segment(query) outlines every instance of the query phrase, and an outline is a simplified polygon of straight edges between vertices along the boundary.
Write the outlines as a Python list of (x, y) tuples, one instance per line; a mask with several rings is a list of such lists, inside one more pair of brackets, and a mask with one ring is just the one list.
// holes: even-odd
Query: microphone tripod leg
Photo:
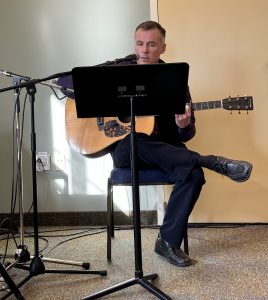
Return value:
[(17, 299), (23, 300), (25, 299), (16, 285), (12, 279), (9, 275), (4, 266), (0, 262), (0, 272), (1, 276), (2, 276), (9, 287), (14, 295), (15, 295)]

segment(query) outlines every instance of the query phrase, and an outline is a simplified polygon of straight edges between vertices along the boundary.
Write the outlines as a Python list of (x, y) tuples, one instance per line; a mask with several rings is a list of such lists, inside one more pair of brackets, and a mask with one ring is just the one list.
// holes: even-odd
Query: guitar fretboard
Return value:
[(203, 110), (212, 109), (221, 108), (222, 106), (222, 101), (220, 100), (215, 101), (201, 102), (191, 103), (193, 110), (197, 111), (199, 110)]

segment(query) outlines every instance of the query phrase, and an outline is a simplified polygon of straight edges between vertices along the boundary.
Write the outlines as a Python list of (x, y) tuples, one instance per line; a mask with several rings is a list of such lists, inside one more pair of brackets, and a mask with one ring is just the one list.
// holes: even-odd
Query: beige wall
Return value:
[(197, 134), (194, 140), (188, 143), (188, 147), (203, 154), (214, 154), (251, 161), (254, 167), (251, 179), (245, 183), (238, 184), (209, 171), (205, 171), (207, 182), (191, 217), (191, 221), (196, 222), (268, 222), (268, 186), (267, 182), (268, 172), (268, 140), (267, 136), (268, 122), (267, 114), (268, 108), (268, 20), (267, 16), (268, 6), (268, 0), (205, 0), (201, 1), (191, 0), (158, 0), (158, 15), (159, 21), (167, 30), (167, 52), (163, 57), (166, 62), (183, 61), (189, 62), (190, 68), (190, 76), (189, 81), (193, 102), (215, 100), (238, 95), (253, 95), (255, 109), (248, 114), (233, 112), (233, 115), (224, 110), (202, 111), (196, 112), (197, 122)]

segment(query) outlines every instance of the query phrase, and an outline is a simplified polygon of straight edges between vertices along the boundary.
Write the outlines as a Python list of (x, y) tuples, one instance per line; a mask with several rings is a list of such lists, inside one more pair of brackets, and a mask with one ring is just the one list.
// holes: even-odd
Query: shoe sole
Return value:
[(168, 257), (166, 252), (162, 252), (161, 250), (157, 249), (153, 250), (155, 251), (155, 253), (166, 259), (166, 260), (172, 264), (180, 267), (184, 267), (191, 266), (192, 264), (191, 260), (189, 263), (179, 263), (173, 260), (171, 259), (173, 258)]

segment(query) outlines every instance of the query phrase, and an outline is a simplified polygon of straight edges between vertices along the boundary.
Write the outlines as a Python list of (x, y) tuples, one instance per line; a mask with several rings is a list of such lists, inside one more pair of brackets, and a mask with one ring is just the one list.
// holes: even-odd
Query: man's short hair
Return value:
[(136, 32), (140, 29), (145, 31), (148, 30), (154, 29), (158, 29), (163, 39), (165, 40), (166, 35), (166, 31), (158, 22), (152, 21), (146, 21), (137, 26), (135, 32)]

